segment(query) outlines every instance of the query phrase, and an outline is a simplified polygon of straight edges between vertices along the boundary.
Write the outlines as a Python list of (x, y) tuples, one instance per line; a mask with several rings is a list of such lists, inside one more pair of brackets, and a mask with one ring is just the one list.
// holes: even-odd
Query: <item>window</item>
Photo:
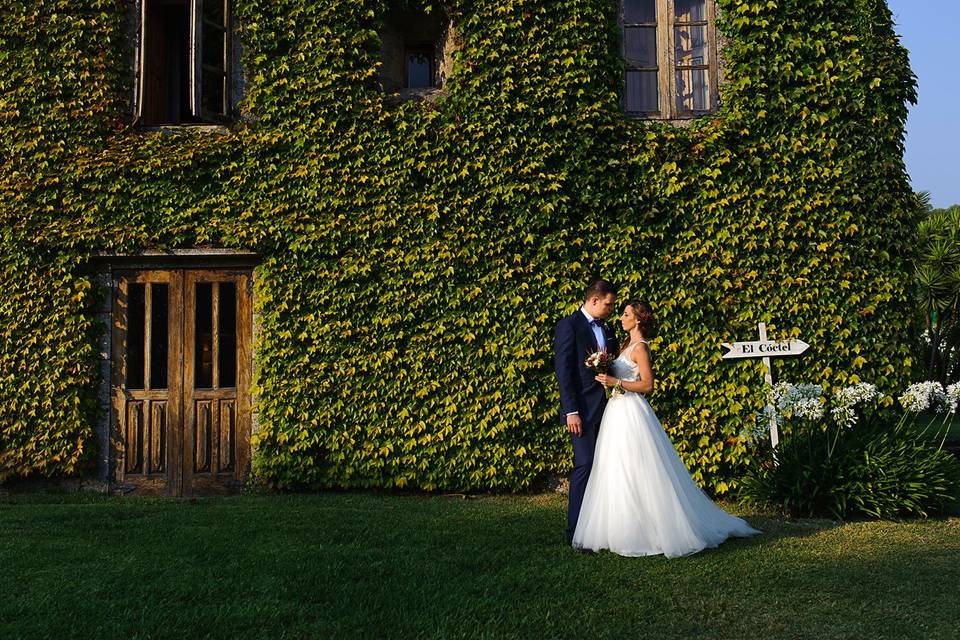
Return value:
[(714, 22), (715, 9), (712, 0), (623, 0), (621, 18), (623, 32), (622, 43), (625, 66), (624, 89), (624, 108), (627, 113), (651, 118), (670, 119), (688, 118), (714, 111), (717, 103), (717, 67)]
[(404, 57), (405, 74), (406, 80), (404, 88), (414, 89), (435, 87), (437, 83), (434, 70), (435, 64), (435, 44), (431, 43), (417, 45), (406, 45)]
[(230, 0), (140, 0), (140, 34), (135, 114), (139, 123), (150, 126), (214, 123), (226, 121), (232, 113), (231, 61), (233, 56), (230, 26)]
[(450, 70), (451, 61), (448, 50), (452, 45), (450, 21), (441, 8), (434, 5), (430, 11), (396, 7), (386, 13), (380, 34), (382, 43), (381, 50), (380, 82), (384, 90), (390, 93), (399, 93), (410, 96), (423, 94), (442, 87)]

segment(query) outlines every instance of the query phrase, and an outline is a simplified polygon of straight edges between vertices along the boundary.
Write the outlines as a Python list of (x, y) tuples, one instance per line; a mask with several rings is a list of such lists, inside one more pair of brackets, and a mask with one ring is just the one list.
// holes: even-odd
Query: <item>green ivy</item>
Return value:
[(556, 421), (558, 398), (552, 371), (552, 326), (576, 307), (585, 281), (599, 273), (622, 285), (621, 295), (649, 299), (662, 318), (652, 402), (697, 481), (717, 494), (728, 491), (746, 466), (740, 432), (763, 402), (759, 363), (722, 363), (719, 342), (752, 337), (761, 319), (775, 337), (800, 336), (814, 347), (802, 359), (777, 362), (784, 375), (831, 385), (865, 379), (892, 390), (906, 382), (909, 267), (915, 211), (901, 156), (907, 101), (915, 99), (913, 77), (883, 0), (719, 1), (725, 61), (720, 111), (684, 127), (625, 118), (619, 106), (622, 68), (615, 1), (458, 0), (448, 7), (459, 41), (447, 94), (434, 102), (396, 102), (375, 89), (383, 3), (357, 0), (235, 0), (244, 47), (244, 119), (222, 132), (142, 132), (129, 127), (130, 63), (125, 4), (114, 0), (0, 0), (0, 474), (75, 474), (89, 458), (96, 410), (96, 335), (89, 258), (96, 253), (209, 245), (255, 249), (264, 259), (256, 273), (258, 434), (255, 471), (270, 486), (412, 487), (451, 490), (521, 490), (570, 467), (569, 443)]

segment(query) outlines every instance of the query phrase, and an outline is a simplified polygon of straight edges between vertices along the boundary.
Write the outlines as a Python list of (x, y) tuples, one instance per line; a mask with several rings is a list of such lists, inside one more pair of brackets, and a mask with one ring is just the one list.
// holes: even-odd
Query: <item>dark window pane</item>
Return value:
[(204, 69), (202, 75), (202, 96), (201, 98), (202, 108), (206, 111), (221, 115), (225, 115), (226, 111), (224, 98), (225, 94), (225, 76), (218, 72)]
[(407, 88), (419, 88), (430, 87), (433, 85), (432, 70), (432, 54), (425, 51), (407, 52)]
[(213, 384), (212, 375), (212, 322), (213, 318), (212, 305), (212, 283), (197, 283), (196, 288), (195, 320), (195, 351), (194, 355), (195, 365), (195, 373), (194, 388), (212, 388)]
[(222, 281), (219, 285), (219, 349), (218, 353), (219, 387), (236, 387), (237, 360), (236, 345), (237, 345), (236, 332), (237, 300), (235, 283)]
[(675, 58), (677, 66), (707, 65), (706, 26), (682, 26), (674, 28), (675, 38)]
[(202, 62), (203, 64), (223, 70), (225, 66), (225, 32), (209, 25), (204, 25), (202, 33)]
[(168, 363), (168, 314), (169, 304), (167, 284), (153, 283), (152, 288), (151, 313), (151, 346), (150, 385), (151, 389), (165, 389), (168, 385), (167, 367)]
[(705, 0), (674, 0), (674, 4), (675, 22), (687, 22), (706, 21)]
[(625, 27), (624, 32), (624, 43), (625, 61), (627, 66), (644, 67), (657, 67), (656, 27)]
[(126, 383), (128, 389), (144, 389), (145, 349), (145, 285), (141, 283), (130, 283), (128, 287), (126, 371)]
[(225, 6), (225, 0), (203, 0), (203, 18), (210, 22), (218, 25), (225, 26), (225, 19), (226, 15)]
[(624, 0), (623, 5), (623, 9), (624, 23), (628, 24), (635, 23), (656, 23), (656, 0)]
[(189, 71), (190, 51), (189, 33), (191, 21), (188, 2), (173, 4), (146, 2), (146, 8), (144, 28), (145, 33), (142, 68), (140, 81), (143, 85), (143, 100), (142, 109), (143, 123), (148, 125), (163, 124), (176, 124), (193, 121), (190, 109), (189, 98), (190, 75)]
[(658, 100), (657, 71), (626, 71), (626, 89), (625, 104), (627, 112), (659, 112)]
[(707, 69), (684, 69), (677, 71), (676, 78), (677, 95), (676, 100), (677, 109), (685, 111), (705, 111), (710, 109), (710, 95)]

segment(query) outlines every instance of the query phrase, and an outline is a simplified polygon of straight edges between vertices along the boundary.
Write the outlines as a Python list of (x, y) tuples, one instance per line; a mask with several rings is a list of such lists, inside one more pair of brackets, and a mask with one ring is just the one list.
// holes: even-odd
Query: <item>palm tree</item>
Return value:
[(957, 364), (960, 341), (960, 205), (954, 205), (946, 209), (932, 209), (929, 192), (917, 193), (918, 207), (926, 213), (918, 229), (919, 253), (915, 273), (916, 282), (922, 305), (930, 345), (927, 378), (946, 383)]

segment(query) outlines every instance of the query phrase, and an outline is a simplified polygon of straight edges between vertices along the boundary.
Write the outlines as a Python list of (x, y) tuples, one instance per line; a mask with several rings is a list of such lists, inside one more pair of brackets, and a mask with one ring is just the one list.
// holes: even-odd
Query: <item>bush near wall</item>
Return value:
[(114, 0), (0, 0), (0, 477), (77, 473), (92, 454), (96, 379), (95, 295), (87, 259), (96, 252), (211, 246), (253, 248), (264, 258), (255, 276), (260, 326), (256, 350), (260, 420), (255, 471), (271, 486), (410, 487), (451, 490), (521, 490), (570, 467), (568, 438), (556, 423), (558, 400), (551, 369), (554, 322), (576, 308), (585, 281), (599, 273), (622, 285), (621, 295), (648, 298), (662, 317), (662, 334), (655, 344), (658, 387), (651, 400), (697, 481), (717, 494), (730, 490), (744, 466), (745, 448), (737, 435), (764, 401), (757, 362), (721, 363), (719, 342), (751, 338), (762, 319), (774, 337), (800, 336), (814, 347), (802, 359), (777, 364), (786, 376), (833, 385), (864, 379), (894, 390), (906, 381), (909, 268), (915, 214), (901, 156), (906, 101), (915, 98), (912, 75), (883, 0), (719, 1), (726, 62), (720, 112), (684, 127), (628, 119), (619, 108), (621, 74), (615, 1), (459, 0), (449, 7), (461, 41), (448, 94), (435, 103), (395, 103), (375, 89), (380, 3), (355, 0), (236, 0), (236, 16), (244, 41), (245, 119), (223, 132), (143, 132), (129, 127), (130, 63), (126, 2)]

